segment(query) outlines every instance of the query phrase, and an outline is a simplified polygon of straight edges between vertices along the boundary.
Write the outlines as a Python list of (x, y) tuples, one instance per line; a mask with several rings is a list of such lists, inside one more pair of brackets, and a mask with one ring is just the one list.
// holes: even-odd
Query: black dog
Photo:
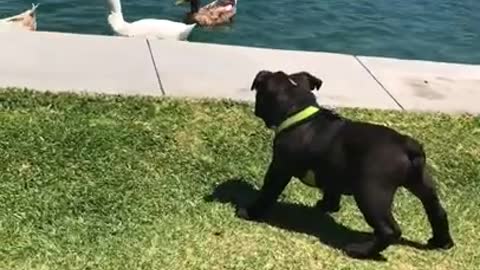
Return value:
[[(345, 249), (350, 256), (360, 258), (368, 258), (377, 256), (391, 244), (399, 240), (401, 236), (401, 231), (391, 212), (393, 197), (398, 187), (404, 187), (420, 199), (424, 207), (433, 231), (433, 236), (428, 242), (428, 247), (448, 249), (455, 245), (450, 235), (447, 215), (439, 200), (433, 181), (426, 169), (426, 158), (422, 145), (413, 138), (401, 134), (387, 127), (346, 119), (331, 111), (320, 107), (317, 103), (312, 91), (321, 87), (322, 81), (306, 72), (302, 72), (288, 75), (283, 72), (260, 71), (256, 76), (251, 88), (256, 91), (255, 115), (263, 120), (267, 128), (276, 128), (276, 134), (273, 144), (273, 156), (267, 172), (258, 198), (249, 208), (237, 208), (237, 215), (246, 219), (261, 219), (268, 209), (273, 204), (289, 182), (293, 176), (323, 190), (323, 199), (316, 203), (323, 213), (339, 211), (341, 195), (352, 195), (367, 222), (374, 230), (373, 240), (348, 245)], [(312, 178), (313, 182), (307, 179)]]

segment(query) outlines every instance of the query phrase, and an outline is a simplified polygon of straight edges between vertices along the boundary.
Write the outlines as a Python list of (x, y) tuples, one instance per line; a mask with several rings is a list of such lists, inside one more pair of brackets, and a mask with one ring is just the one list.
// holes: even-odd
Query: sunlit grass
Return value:
[[(41, 94), (10, 89), (0, 91), (0, 269), (316, 269), (476, 269), (480, 263), (480, 215), (478, 209), (480, 202), (480, 119), (464, 115), (420, 114), (343, 108), (340, 113), (353, 118), (386, 124), (414, 136), (424, 143), (439, 187), (442, 200), (449, 214), (456, 247), (448, 251), (424, 251), (409, 246), (395, 245), (383, 252), (388, 262), (358, 261), (345, 256), (336, 247), (362, 231), (370, 231), (351, 198), (342, 201), (342, 210), (331, 219), (319, 216), (310, 208), (322, 194), (295, 181), (288, 186), (273, 212), (277, 218), (266, 223), (249, 222), (235, 218), (233, 204), (225, 203), (235, 198), (249, 202), (254, 191), (251, 187), (259, 188), (271, 154), (271, 135), (253, 115), (251, 106), (227, 101), (190, 101), (164, 98), (160, 99)], [(402, 191), (396, 197), (395, 212), (406, 238), (423, 244), (430, 236), (430, 229), (420, 204), (412, 195)]]

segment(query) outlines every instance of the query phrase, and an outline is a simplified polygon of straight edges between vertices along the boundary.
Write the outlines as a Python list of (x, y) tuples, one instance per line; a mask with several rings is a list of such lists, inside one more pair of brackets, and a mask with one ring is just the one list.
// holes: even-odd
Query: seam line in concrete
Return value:
[(165, 91), (162, 84), (160, 76), (158, 70), (153, 54), (150, 43), (148, 39), (146, 39), (146, 41), (149, 52), (152, 62), (154, 68), (158, 83), (160, 89), (162, 93), (162, 95), (166, 95)]
[(353, 55), (354, 57), (357, 61), (370, 75), (380, 86), (388, 95), (401, 109), (401, 110), (405, 110), (405, 109), (400, 103), (388, 90), (373, 73), (356, 55)]

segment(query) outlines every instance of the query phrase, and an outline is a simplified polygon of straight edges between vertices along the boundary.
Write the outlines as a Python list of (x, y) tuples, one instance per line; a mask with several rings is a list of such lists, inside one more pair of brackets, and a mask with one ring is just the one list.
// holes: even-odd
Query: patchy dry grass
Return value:
[[(322, 194), (295, 181), (289, 185), (266, 223), (247, 222), (234, 217), (233, 200), (251, 201), (261, 183), (270, 155), (271, 135), (252, 114), (250, 106), (226, 101), (188, 101), (182, 100), (41, 94), (10, 89), (0, 91), (0, 269), (297, 269), (476, 269), (480, 263), (480, 211), (480, 119), (465, 115), (419, 114), (353, 109), (341, 109), (343, 114), (353, 118), (383, 123), (415, 136), (425, 143), (442, 198), (450, 217), (452, 230), (457, 246), (451, 251), (424, 251), (407, 245), (394, 245), (385, 252), (386, 262), (359, 261), (346, 257), (338, 248), (369, 230), (351, 198), (344, 199), (342, 210), (332, 217), (319, 216), (311, 207)], [(430, 237), (430, 229), (419, 202), (402, 190), (396, 197), (395, 212), (406, 238), (423, 244)]]

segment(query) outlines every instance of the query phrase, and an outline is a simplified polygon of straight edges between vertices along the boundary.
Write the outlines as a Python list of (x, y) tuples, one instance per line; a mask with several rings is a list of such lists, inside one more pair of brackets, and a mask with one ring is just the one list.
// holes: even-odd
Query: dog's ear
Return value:
[(310, 90), (318, 90), (322, 86), (323, 82), (322, 80), (314, 76), (307, 72), (303, 71), (304, 72), (300, 72), (289, 75), (290, 78), (299, 84), (306, 87)]
[(307, 74), (307, 75), (309, 78), (311, 90), (315, 90), (313, 89), (319, 90), (322, 85), (323, 85), (323, 81), (320, 79), (308, 73)]
[(251, 86), (251, 90), (255, 90), (259, 84), (265, 80), (267, 74), (268, 75), (272, 73), (272, 72), (265, 70), (260, 70), (255, 77)]

